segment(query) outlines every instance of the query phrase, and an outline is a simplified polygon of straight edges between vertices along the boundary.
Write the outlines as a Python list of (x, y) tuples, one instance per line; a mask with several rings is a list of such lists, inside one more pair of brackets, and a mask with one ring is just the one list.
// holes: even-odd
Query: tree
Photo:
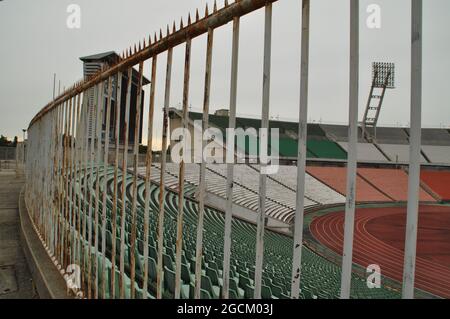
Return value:
[(0, 138), (0, 146), (10, 146), (10, 141), (8, 141), (8, 139), (3, 135), (1, 135)]
[(17, 147), (18, 141), (18, 137), (16, 136), (15, 135), (14, 140), (12, 146)]

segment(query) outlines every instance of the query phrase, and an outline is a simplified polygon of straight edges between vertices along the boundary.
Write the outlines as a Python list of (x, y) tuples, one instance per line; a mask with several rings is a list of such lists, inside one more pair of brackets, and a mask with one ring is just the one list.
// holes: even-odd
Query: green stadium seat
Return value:
[(254, 287), (247, 284), (246, 284), (244, 288), (245, 294), (245, 298), (250, 299), (254, 298)]
[(212, 284), (210, 278), (206, 276), (203, 275), (201, 279), (201, 285), (202, 289), (206, 290), (210, 295), (213, 299), (219, 299), (220, 295), (220, 287)]
[(210, 279), (213, 285), (219, 286), (222, 287), (223, 285), (223, 279), (221, 278), (219, 278), (217, 271), (208, 267), (206, 267), (206, 274)]
[(263, 285), (261, 288), (261, 295), (262, 299), (278, 299), (277, 297), (273, 296), (271, 289), (267, 286)]
[[(164, 278), (165, 286), (172, 295), (176, 294), (175, 293), (175, 279), (176, 275), (174, 271), (171, 270), (166, 267), (164, 267)], [(181, 284), (181, 288), (180, 293), (182, 299), (188, 299), (189, 297), (189, 285), (183, 284)]]
[(231, 291), (232, 290), (236, 292), (236, 297), (239, 299), (241, 299), (245, 297), (245, 292), (243, 288), (238, 287), (237, 283), (235, 279), (232, 278), (231, 277), (229, 285)]

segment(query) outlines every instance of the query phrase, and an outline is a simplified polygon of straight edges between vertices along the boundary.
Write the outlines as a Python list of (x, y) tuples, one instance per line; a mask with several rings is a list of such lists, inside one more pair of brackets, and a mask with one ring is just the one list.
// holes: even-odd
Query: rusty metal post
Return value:
[(108, 192), (107, 187), (107, 178), (109, 166), (108, 160), (110, 139), (109, 137), (110, 133), (111, 110), (112, 100), (112, 76), (108, 80), (106, 113), (105, 134), (104, 148), (103, 169), (103, 184), (101, 189), (102, 193), (102, 245), (101, 249), (102, 263), (102, 267), (101, 271), (102, 275), (101, 298), (105, 299), (106, 293), (106, 283), (107, 279), (106, 264), (106, 233), (107, 211), (107, 196)]
[(98, 273), (98, 265), (99, 231), (99, 221), (100, 191), (100, 167), (102, 159), (101, 157), (102, 143), (102, 126), (104, 106), (104, 82), (100, 82), (98, 86), (97, 102), (96, 121), (96, 130), (95, 132), (96, 136), (94, 142), (96, 143), (95, 168), (96, 169), (95, 176), (95, 196), (94, 225), (95, 230), (94, 233), (95, 237), (94, 238), (94, 272), (94, 298), (98, 300), (98, 286), (99, 282)]
[(83, 287), (88, 290), (88, 281), (86, 277), (87, 271), (86, 266), (87, 268), (88, 259), (86, 255), (86, 251), (91, 243), (87, 242), (90, 238), (88, 234), (89, 229), (88, 222), (88, 218), (90, 218), (90, 201), (87, 196), (89, 195), (87, 190), (89, 186), (88, 179), (90, 175), (88, 170), (90, 167), (90, 146), (89, 141), (90, 137), (89, 132), (89, 124), (93, 117), (89, 100), (90, 100), (91, 91), (89, 89), (85, 95), (85, 100), (83, 101), (84, 115), (84, 129), (85, 133), (84, 138), (84, 145), (83, 160), (84, 164), (83, 171), (83, 231), (82, 229), (83, 237), (83, 245), (81, 248), (82, 262), (82, 278)]
[(156, 81), (157, 63), (157, 56), (152, 57), (151, 78), (151, 83), (150, 96), (148, 120), (147, 146), (146, 161), (145, 188), (144, 215), (144, 263), (143, 286), (144, 292), (142, 298), (147, 300), (148, 280), (148, 263), (149, 247), (148, 249), (149, 241), (149, 215), (151, 180), (152, 153), (153, 143), (153, 129), (155, 98)]
[[(175, 299), (179, 299), (181, 290), (181, 264), (183, 237), (184, 202), (184, 185), (185, 169), (184, 152), (187, 151), (183, 148), (181, 152), (181, 162), (179, 167), (178, 198), (177, 234), (176, 247), (175, 287)], [(189, 89), (190, 73), (191, 49), (191, 39), (186, 40), (185, 57), (184, 78), (183, 93), (183, 116), (182, 120), (184, 129), (187, 130), (188, 128)], [(192, 141), (186, 141), (187, 136), (183, 136), (183, 142), (185, 146)]]
[(203, 107), (202, 130), (202, 154), (200, 171), (199, 194), (199, 206), (196, 243), (196, 256), (195, 279), (195, 299), (200, 299), (201, 295), (202, 256), (203, 252), (203, 233), (205, 200), (206, 180), (205, 176), (206, 170), (206, 163), (203, 154), (204, 150), (206, 147), (206, 142), (203, 137), (204, 132), (208, 129), (209, 123), (209, 114), (210, 94), (211, 78), (213, 43), (214, 30), (209, 28), (208, 32), (206, 58), (205, 74), (204, 95)]
[[(224, 249), (223, 272), (223, 283), (222, 296), (225, 300), (229, 298), (229, 291), (231, 248), (232, 217), (233, 213), (233, 196), (234, 174), (234, 163), (227, 163), (227, 180), (226, 182), (227, 188), (226, 192), (227, 196), (224, 230)], [(238, 71), (239, 47), (240, 21), (239, 17), (235, 17), (233, 21), (232, 57), (231, 66), (230, 104), (229, 126), (229, 130), (234, 132), (234, 130), (236, 126), (237, 91)], [(228, 141), (232, 143), (231, 148), (228, 144), (227, 151), (232, 153), (234, 159), (234, 134), (233, 132), (233, 137), (228, 136)]]
[(70, 168), (69, 191), (69, 217), (68, 224), (69, 222), (68, 242), (69, 246), (68, 265), (74, 264), (74, 260), (73, 257), (75, 250), (73, 238), (74, 234), (74, 224), (76, 212), (75, 189), (75, 157), (76, 153), (75, 148), (75, 138), (77, 113), (78, 99), (79, 95), (77, 95), (73, 98), (72, 117), (71, 123), (70, 142)]
[(70, 247), (69, 264), (70, 265), (75, 263), (74, 255), (75, 253), (75, 240), (74, 242), (75, 231), (76, 205), (76, 170), (75, 161), (76, 155), (75, 140), (76, 128), (78, 116), (79, 100), (79, 95), (76, 95), (74, 98), (72, 114), (72, 122), (71, 124), (72, 128), (71, 133), (70, 160), (70, 170), (71, 174), (70, 181), (70, 208), (69, 221), (70, 225), (69, 240)]
[(122, 176), (121, 199), (122, 203), (121, 212), (121, 236), (120, 259), (120, 274), (119, 278), (120, 294), (120, 298), (123, 299), (125, 298), (125, 239), (126, 234), (125, 223), (127, 214), (126, 209), (127, 199), (126, 194), (127, 172), (128, 161), (129, 131), (130, 106), (131, 100), (132, 70), (133, 68), (129, 68), (127, 76), (127, 89), (125, 98), (126, 102), (125, 117), (123, 125), (124, 145), (122, 164)]
[(160, 186), (159, 203), (158, 226), (157, 239), (158, 247), (157, 270), (157, 298), (161, 300), (163, 289), (163, 263), (162, 259), (163, 257), (164, 225), (165, 203), (165, 176), (167, 156), (167, 147), (168, 125), (168, 118), (170, 101), (171, 81), (173, 50), (171, 47), (168, 51), (167, 58), (166, 75), (163, 120), (162, 145), (161, 167), (160, 176)]
[(118, 177), (119, 163), (120, 129), (121, 122), (120, 121), (121, 99), (122, 77), (122, 73), (118, 73), (116, 78), (117, 80), (116, 84), (115, 113), (114, 112), (115, 118), (115, 146), (114, 169), (113, 194), (112, 204), (113, 202), (112, 213), (112, 256), (111, 279), (110, 298), (115, 299), (116, 290), (115, 287), (115, 276), (116, 260), (116, 256), (117, 222), (118, 200)]
[(66, 235), (67, 229), (68, 203), (68, 169), (69, 171), (68, 162), (68, 154), (69, 150), (68, 143), (70, 116), (72, 105), (72, 100), (70, 99), (66, 102), (66, 107), (64, 121), (64, 125), (63, 150), (63, 199), (62, 203), (63, 207), (62, 212), (62, 230), (61, 234), (62, 248), (61, 258), (60, 260), (62, 268), (66, 267), (67, 245)]
[(82, 196), (82, 181), (84, 174), (84, 170), (83, 165), (86, 163), (82, 160), (85, 152), (85, 140), (86, 130), (84, 129), (85, 115), (86, 112), (83, 112), (83, 107), (85, 96), (84, 92), (80, 94), (80, 99), (78, 103), (78, 107), (79, 111), (78, 116), (79, 116), (77, 128), (77, 141), (76, 141), (78, 149), (77, 168), (77, 182), (78, 186), (77, 190), (78, 204), (77, 233), (77, 238), (76, 261), (81, 270), (82, 268), (82, 262), (81, 255), (82, 249), (81, 240), (85, 241), (84, 240), (84, 234), (82, 234), (82, 226), (81, 222), (84, 214), (85, 200)]
[(131, 299), (135, 299), (135, 259), (136, 253), (137, 223), (136, 211), (137, 209), (137, 202), (138, 174), (139, 150), (139, 139), (141, 115), (141, 109), (142, 105), (141, 101), (142, 95), (142, 87), (143, 75), (144, 63), (142, 60), (139, 64), (139, 70), (137, 91), (136, 110), (135, 118), (134, 139), (133, 162), (133, 173), (132, 196), (132, 201), (131, 218), (132, 222), (131, 235), (131, 241), (130, 246), (131, 250), (130, 259), (130, 263), (131, 295), (130, 293)]
[[(90, 132), (90, 160), (90, 168), (88, 181), (87, 186), (87, 191), (89, 198), (89, 206), (88, 229), (88, 242), (87, 263), (88, 271), (87, 269), (88, 285), (88, 299), (91, 299), (92, 295), (92, 265), (92, 247), (94, 243), (92, 239), (93, 233), (93, 228), (92, 230), (93, 222), (94, 209), (93, 205), (96, 203), (93, 203), (94, 195), (92, 194), (94, 189), (94, 175), (95, 149), (94, 149), (96, 134), (96, 124), (98, 115), (96, 109), (96, 105), (90, 105), (91, 118), (90, 119), (92, 129)], [(94, 89), (94, 100), (98, 100), (99, 88), (98, 84)]]

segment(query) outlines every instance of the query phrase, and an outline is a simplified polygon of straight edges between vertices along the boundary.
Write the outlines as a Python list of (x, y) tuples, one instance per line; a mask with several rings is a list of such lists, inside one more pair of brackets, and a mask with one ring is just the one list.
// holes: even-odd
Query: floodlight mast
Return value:
[[(395, 63), (373, 62), (372, 67), (372, 83), (362, 123), (363, 138), (371, 142), (375, 139), (376, 141), (376, 129), (381, 109), (387, 89), (395, 89)], [(373, 137), (367, 130), (367, 128), (373, 128)], [(378, 90), (378, 94), (374, 92)], [(376, 100), (376, 103), (372, 102)]]

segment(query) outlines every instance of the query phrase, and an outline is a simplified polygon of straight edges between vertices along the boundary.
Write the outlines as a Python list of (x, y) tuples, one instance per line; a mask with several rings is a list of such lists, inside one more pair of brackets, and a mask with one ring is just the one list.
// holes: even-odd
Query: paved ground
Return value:
[(11, 169), (4, 169), (0, 169), (0, 299), (21, 299), (38, 298), (37, 294), (34, 289), (29, 270), (20, 244), (19, 231), (19, 221), (18, 204), (19, 194), (24, 182), (23, 178), (17, 177), (15, 171)]

